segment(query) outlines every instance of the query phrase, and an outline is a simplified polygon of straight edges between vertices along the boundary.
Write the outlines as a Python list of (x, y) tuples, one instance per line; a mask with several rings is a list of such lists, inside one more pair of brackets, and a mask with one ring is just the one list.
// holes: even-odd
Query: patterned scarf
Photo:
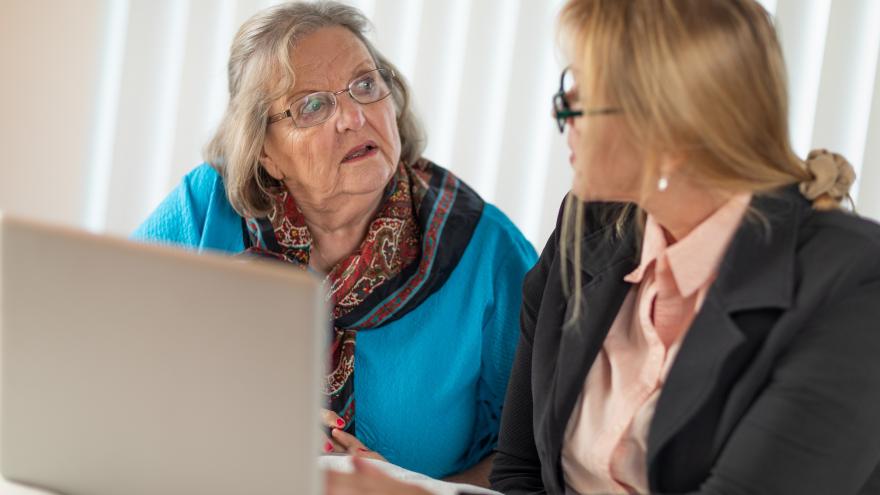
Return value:
[[(378, 328), (407, 314), (442, 286), (454, 269), (468, 244), (482, 213), (484, 203), (478, 195), (450, 172), (422, 158), (411, 166), (401, 163), (385, 190), (383, 201), (358, 249), (336, 264), (325, 278), (333, 325), (328, 374), (323, 382), (329, 408), (346, 421), (345, 430), (355, 434), (354, 355), (358, 331)], [(267, 218), (246, 218), (248, 253), (270, 257), (308, 269), (312, 240), (303, 216), (294, 199), (282, 185), (271, 191), (274, 207)]]

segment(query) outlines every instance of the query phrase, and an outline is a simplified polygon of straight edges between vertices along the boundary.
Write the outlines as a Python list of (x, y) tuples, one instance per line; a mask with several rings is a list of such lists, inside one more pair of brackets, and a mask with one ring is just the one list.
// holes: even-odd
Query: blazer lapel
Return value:
[(668, 375), (657, 403), (649, 433), (647, 457), (648, 467), (652, 464), (659, 452), (668, 442), (696, 413), (702, 406), (712, 391), (727, 356), (735, 350), (743, 341), (743, 335), (730, 319), (727, 313), (714, 296), (707, 296), (702, 308), (695, 318), (690, 328)]
[(796, 236), (800, 218), (798, 200), (803, 201), (797, 192), (784, 191), (777, 196), (756, 196), (750, 206), (759, 214), (757, 218), (746, 217), (732, 240), (719, 268), (718, 275), (682, 343), (681, 347), (668, 375), (657, 404), (649, 433), (647, 458), (650, 485), (656, 488), (659, 472), (652, 468), (660, 452), (668, 443), (703, 407), (719, 381), (726, 360), (747, 338), (731, 316), (736, 313), (762, 308), (790, 308), (793, 291)]
[[(566, 423), (583, 386), (587, 374), (606, 337), (631, 284), (624, 282), (623, 277), (636, 266), (623, 262), (596, 276), (582, 288), (581, 307), (581, 315), (577, 321), (563, 330), (557, 361), (556, 377), (554, 381), (557, 385), (553, 395), (554, 409), (554, 418), (557, 422)], [(567, 321), (576, 302), (570, 297), (566, 315)]]
[[(556, 453), (555, 463), (559, 460), (565, 429), (575, 404), (583, 387), (585, 378), (603, 343), (606, 336), (631, 285), (622, 279), (637, 266), (637, 256), (634, 240), (634, 233), (629, 228), (622, 238), (613, 236), (607, 228), (586, 238), (582, 245), (582, 269), (585, 277), (580, 300), (581, 310), (579, 318), (572, 324), (564, 326), (559, 343), (555, 373), (550, 393), (551, 403), (548, 409), (549, 416), (541, 423), (547, 426), (548, 451)], [(568, 322), (577, 302), (573, 296), (568, 299), (564, 322)], [(557, 464), (556, 474), (561, 477), (561, 465)]]

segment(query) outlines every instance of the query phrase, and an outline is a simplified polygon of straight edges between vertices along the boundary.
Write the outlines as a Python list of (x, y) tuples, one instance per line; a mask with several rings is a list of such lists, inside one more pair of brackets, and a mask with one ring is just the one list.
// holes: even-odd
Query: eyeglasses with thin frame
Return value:
[(293, 101), (286, 111), (268, 117), (266, 125), (270, 125), (289, 117), (296, 127), (304, 128), (318, 125), (330, 119), (335, 113), (337, 106), (337, 95), (347, 92), (353, 100), (363, 105), (377, 102), (386, 98), (391, 94), (391, 85), (395, 75), (393, 71), (383, 68), (377, 68), (362, 73), (350, 81), (346, 88), (336, 91), (314, 92)]
[(566, 122), (570, 119), (585, 116), (609, 115), (623, 113), (622, 109), (614, 107), (607, 107), (594, 109), (580, 110), (574, 110), (571, 106), (570, 100), (574, 87), (574, 82), (570, 67), (566, 67), (563, 71), (560, 77), (560, 87), (558, 91), (553, 97), (553, 114), (558, 126), (560, 133), (564, 133)]

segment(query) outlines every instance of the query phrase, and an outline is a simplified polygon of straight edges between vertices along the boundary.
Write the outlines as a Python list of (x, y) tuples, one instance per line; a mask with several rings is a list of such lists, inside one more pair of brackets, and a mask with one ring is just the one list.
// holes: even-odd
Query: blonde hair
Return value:
[(269, 107), (273, 102), (289, 93), (293, 88), (296, 75), (291, 64), (291, 52), (299, 39), (322, 28), (336, 26), (346, 28), (364, 44), (377, 66), (392, 70), (396, 75), (391, 95), (397, 111), (397, 122), (401, 143), (401, 162), (412, 163), (419, 158), (425, 147), (424, 133), (410, 106), (410, 89), (394, 65), (387, 60), (365, 36), (370, 24), (362, 13), (355, 8), (332, 1), (290, 2), (268, 8), (251, 17), (241, 26), (232, 43), (228, 65), (229, 102), (216, 132), (204, 149), (204, 157), (223, 177), (228, 199), (236, 212), (245, 217), (263, 216), (272, 209), (271, 197), (267, 191), (269, 186), (278, 184), (263, 167), (259, 160), (265, 138)]
[[(628, 132), (646, 158), (643, 185), (650, 188), (659, 179), (658, 160), (661, 153), (683, 153), (687, 158), (685, 172), (708, 186), (731, 192), (768, 193), (786, 185), (813, 180), (813, 176), (793, 151), (789, 139), (787, 85), (784, 60), (769, 13), (756, 0), (570, 0), (560, 13), (559, 24), (563, 42), (582, 65), (586, 80), (579, 80), (580, 101), (590, 101), (596, 97), (623, 110), (622, 117)], [(563, 283), (568, 293), (573, 285), (577, 302), (580, 298), (580, 239), (584, 233), (582, 203), (570, 196), (565, 207), (560, 243), (561, 257), (568, 258), (571, 245), (575, 280), (570, 283), (563, 267)], [(634, 204), (615, 219), (618, 235), (630, 219), (644, 217), (633, 213)], [(826, 197), (814, 205), (827, 208)]]

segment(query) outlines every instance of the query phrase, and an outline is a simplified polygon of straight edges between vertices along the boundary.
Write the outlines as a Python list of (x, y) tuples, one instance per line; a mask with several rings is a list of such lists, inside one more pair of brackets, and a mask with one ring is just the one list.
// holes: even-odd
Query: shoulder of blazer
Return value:
[[(583, 204), (582, 235), (577, 241), (580, 245), (580, 268), (589, 277), (595, 275), (622, 258), (633, 257), (637, 242), (636, 238), (637, 232), (636, 223), (637, 207), (631, 203), (592, 202)], [(524, 287), (534, 291), (543, 286), (550, 280), (558, 280), (562, 273), (549, 273), (550, 266), (558, 266), (556, 259), (561, 249), (565, 205), (568, 195), (559, 208), (556, 226), (545, 246), (535, 267), (527, 274)], [(571, 273), (574, 252), (572, 245), (568, 250), (567, 268)]]
[(880, 247), (880, 224), (874, 221), (843, 210), (819, 211), (814, 210), (806, 217), (802, 227), (802, 234), (799, 239), (799, 250), (803, 244), (810, 242), (818, 242), (827, 243), (830, 248), (853, 251), (873, 250), (875, 254)]
[[(559, 208), (555, 229), (547, 241), (538, 261), (526, 275), (523, 284), (523, 304), (521, 314), (521, 324), (524, 337), (531, 343), (536, 318), (540, 308), (545, 305), (559, 305), (558, 310), (564, 313), (565, 299), (561, 291), (562, 268), (558, 259), (560, 249), (562, 225), (564, 221), (564, 209), (569, 196), (565, 196)], [(625, 212), (635, 212), (633, 205), (622, 203), (606, 203), (592, 202), (581, 205), (584, 209), (583, 222), (584, 237), (578, 240), (581, 244), (581, 269), (586, 272), (601, 270), (602, 266), (608, 259), (607, 253), (613, 252), (616, 245), (612, 229), (616, 220)], [(565, 268), (570, 274), (573, 270), (572, 259), (568, 258)], [(568, 251), (573, 255), (573, 249)]]
[(811, 211), (801, 226), (796, 249), (801, 278), (808, 276), (822, 276), (830, 293), (845, 291), (863, 283), (867, 280), (874, 280), (880, 276), (880, 224), (852, 213), (839, 210), (831, 211)]

